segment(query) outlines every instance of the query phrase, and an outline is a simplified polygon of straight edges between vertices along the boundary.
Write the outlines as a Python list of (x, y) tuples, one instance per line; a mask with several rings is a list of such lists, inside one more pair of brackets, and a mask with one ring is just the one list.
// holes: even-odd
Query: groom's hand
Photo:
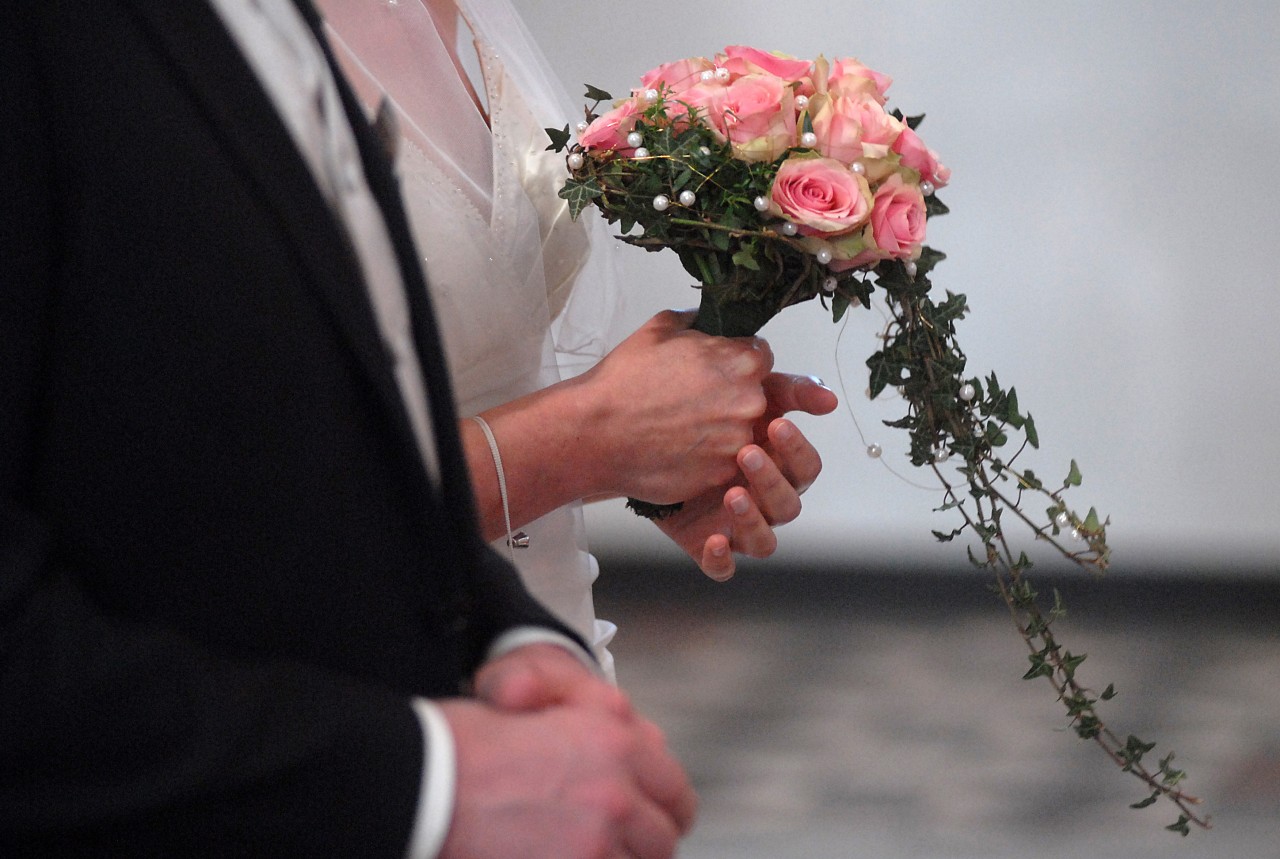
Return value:
[(572, 706), (598, 709), (624, 718), (635, 714), (626, 695), (615, 686), (597, 677), (576, 657), (563, 647), (554, 644), (538, 643), (520, 647), (486, 663), (475, 675), (473, 687), (477, 698), (486, 704), (509, 711), (533, 711), (555, 706)]
[(475, 701), (452, 701), (440, 704), (456, 744), (457, 783), (452, 818), (440, 859), (497, 859), (501, 857), (552, 856), (569, 859), (610, 856), (670, 859), (679, 838), (690, 830), (698, 801), (685, 772), (670, 752), (660, 730), (632, 712), (625, 716), (590, 707), (560, 706), (529, 712), (503, 711)]
[(780, 416), (789, 411), (801, 411), (816, 415), (829, 414), (839, 403), (834, 393), (813, 377), (771, 373), (763, 382), (769, 406), (756, 431), (757, 443), (740, 449), (737, 460), (742, 474), (735, 481), (708, 491), (684, 503), (681, 511), (655, 524), (691, 556), (708, 576), (721, 581), (730, 578), (735, 570), (735, 553), (758, 558), (771, 556), (778, 543), (773, 528), (796, 519), (801, 510), (800, 495), (811, 485), (821, 471), (821, 456), (795, 424)]

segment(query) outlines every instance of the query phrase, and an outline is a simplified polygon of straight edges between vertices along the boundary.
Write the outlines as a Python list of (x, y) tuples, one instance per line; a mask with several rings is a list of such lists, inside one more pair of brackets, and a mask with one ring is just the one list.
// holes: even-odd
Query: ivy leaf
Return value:
[(610, 93), (586, 83), (585, 99), (596, 102), (601, 102), (612, 101), (613, 97)]
[(748, 269), (752, 271), (759, 271), (760, 267), (753, 253), (749, 250), (744, 249), (733, 254), (732, 259), (735, 266)]
[(1129, 805), (1130, 809), (1142, 809), (1153, 805), (1160, 797), (1160, 791), (1154, 791), (1151, 795), (1145, 799)]
[(593, 177), (582, 181), (570, 178), (557, 194), (568, 202), (571, 218), (576, 220), (580, 213), (596, 199), (603, 196), (603, 191), (597, 180)]
[(557, 152), (561, 152), (568, 144), (571, 137), (568, 124), (566, 124), (563, 129), (544, 128), (551, 142), (546, 148), (546, 150)]
[(1035, 449), (1039, 449), (1039, 437), (1032, 416), (1029, 414), (1025, 416), (1024, 431), (1028, 443)]
[(1064, 482), (1064, 488), (1074, 486), (1080, 486), (1082, 482), (1082, 475), (1075, 460), (1072, 458), (1068, 475)]

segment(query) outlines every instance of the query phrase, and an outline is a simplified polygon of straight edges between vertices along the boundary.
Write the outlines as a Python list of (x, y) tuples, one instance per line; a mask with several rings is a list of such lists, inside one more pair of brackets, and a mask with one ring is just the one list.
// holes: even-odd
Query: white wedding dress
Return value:
[[(599, 359), (616, 338), (617, 296), (610, 273), (613, 242), (591, 240), (600, 219), (571, 220), (557, 191), (566, 173), (562, 154), (548, 152), (546, 127), (562, 127), (580, 117), (507, 0), (458, 0), (466, 46), (478, 60), (476, 87), (487, 104), (488, 123), (462, 80), (422, 0), (320, 0), (334, 51), (371, 113), (385, 97), (394, 107), (400, 136), (395, 163), (442, 332), (461, 416), (470, 416), (579, 373)], [(501, 553), (510, 551), (530, 591), (587, 640), (607, 673), (613, 677), (612, 658), (607, 649), (616, 627), (595, 617), (591, 588), (599, 569), (587, 549), (580, 503), (572, 504), (518, 528), (529, 536), (528, 546), (509, 550), (505, 538), (494, 543)]]

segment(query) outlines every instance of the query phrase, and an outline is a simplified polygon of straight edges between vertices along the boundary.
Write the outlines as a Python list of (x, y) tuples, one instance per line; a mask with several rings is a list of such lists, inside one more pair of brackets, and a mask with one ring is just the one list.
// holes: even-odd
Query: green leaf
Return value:
[(1076, 486), (1080, 486), (1082, 482), (1082, 475), (1075, 460), (1071, 459), (1069, 473), (1064, 482), (1064, 487)]
[(1151, 795), (1145, 799), (1129, 805), (1130, 809), (1142, 809), (1150, 806), (1157, 802), (1160, 796), (1160, 791), (1153, 791)]
[(1113, 684), (1109, 684), (1100, 695), (1101, 700), (1108, 701), (1116, 697), (1117, 692), (1116, 691)]
[(585, 93), (584, 98), (590, 101), (599, 102), (610, 102), (614, 99), (610, 93), (589, 84), (585, 84)]
[(744, 249), (733, 254), (732, 259), (735, 266), (748, 269), (752, 271), (760, 271), (760, 267), (753, 253), (749, 250)]
[(549, 127), (545, 129), (551, 142), (545, 149), (556, 152), (561, 152), (568, 144), (571, 137), (568, 124), (566, 124), (563, 129), (557, 129)]
[(1178, 833), (1185, 837), (1189, 834), (1189, 828), (1188, 824), (1190, 819), (1186, 814), (1180, 814), (1176, 822), (1165, 827), (1166, 830), (1173, 831)]
[(850, 305), (850, 299), (845, 293), (838, 291), (832, 297), (832, 306), (833, 322), (839, 322)]
[(1101, 526), (1096, 508), (1091, 507), (1088, 512), (1082, 525), (1082, 529), (1088, 532), (1096, 532), (1101, 529)]
[(1039, 437), (1032, 417), (1029, 413), (1025, 418), (1024, 432), (1028, 443), (1035, 449), (1039, 449)]
[(582, 181), (570, 178), (557, 194), (568, 202), (571, 218), (576, 220), (583, 210), (595, 200), (603, 196), (603, 191), (598, 181), (593, 177)]

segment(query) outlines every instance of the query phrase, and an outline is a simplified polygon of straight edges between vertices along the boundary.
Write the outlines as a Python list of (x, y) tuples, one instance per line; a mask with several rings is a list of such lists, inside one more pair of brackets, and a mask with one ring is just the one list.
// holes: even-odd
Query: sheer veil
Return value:
[[(423, 0), (318, 0), (333, 48), (371, 116), (384, 101), (393, 108), (399, 133), (396, 169), (439, 319), (461, 415), (472, 415), (586, 370), (619, 340), (620, 307), (612, 260), (616, 246), (600, 217), (572, 221), (557, 192), (566, 174), (563, 155), (547, 151), (546, 127), (561, 128), (581, 117), (581, 107), (574, 107), (508, 0), (456, 0), (460, 16), (458, 45), (448, 46)], [(528, 588), (588, 640), (608, 672), (613, 662), (605, 647), (615, 631), (612, 625), (595, 619), (590, 587), (597, 574), (596, 562), (587, 552), (580, 505), (575, 503), (526, 526), (530, 546), (514, 552)], [(466, 63), (474, 58), (471, 77), (480, 105), (455, 65), (449, 47)]]

